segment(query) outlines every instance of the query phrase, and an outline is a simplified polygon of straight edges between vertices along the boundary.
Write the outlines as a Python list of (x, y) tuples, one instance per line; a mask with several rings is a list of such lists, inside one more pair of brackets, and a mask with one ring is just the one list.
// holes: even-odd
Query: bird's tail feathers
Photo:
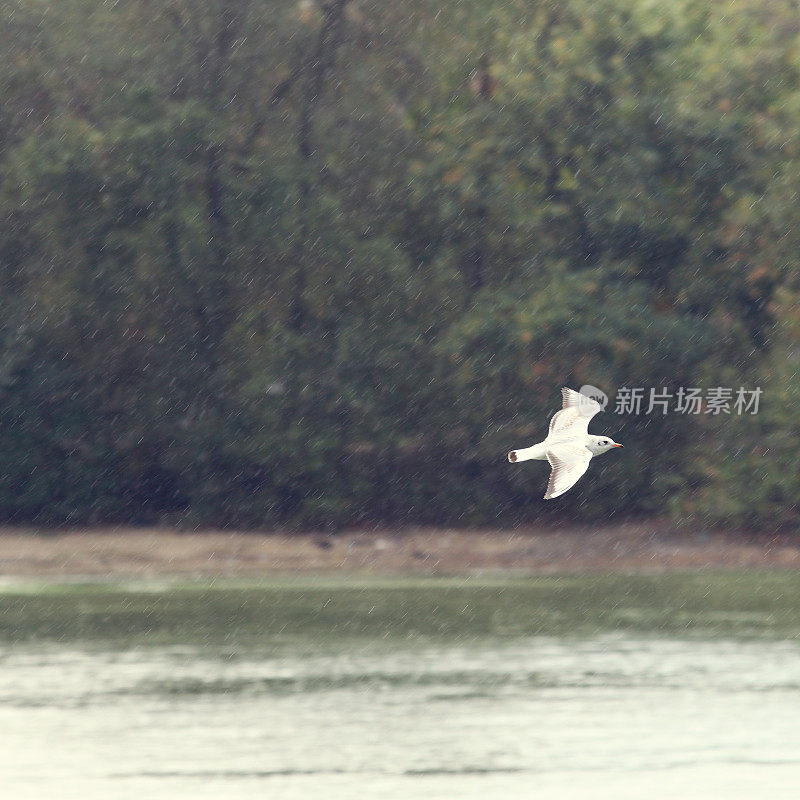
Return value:
[(517, 450), (513, 450), (508, 453), (508, 461), (514, 463), (533, 459), (546, 460), (546, 455), (542, 446), (540, 445), (534, 445), (534, 446)]

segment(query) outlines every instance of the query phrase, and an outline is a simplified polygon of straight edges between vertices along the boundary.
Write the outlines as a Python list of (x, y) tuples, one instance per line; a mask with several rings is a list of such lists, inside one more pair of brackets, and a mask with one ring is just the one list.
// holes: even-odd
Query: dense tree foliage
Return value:
[[(797, 521), (797, 441), (798, 253), (796, 177), (800, 168), (800, 23), (792, 0), (651, 3), (647, 0), (418, 0), (396, 4), (365, 0), (129, 0), (118, 2), (14, 0), (3, 16), (0, 127), (0, 510), (6, 520), (59, 524), (109, 520), (251, 525), (335, 525), (381, 522), (476, 524), (530, 520), (543, 515), (671, 514), (712, 523), (791, 525)], [(594, 424), (629, 445), (621, 458), (606, 457), (567, 502), (542, 503), (545, 469), (509, 467), (504, 452), (542, 435), (561, 386), (590, 383), (613, 394), (622, 388), (762, 387), (760, 414), (607, 414)]]

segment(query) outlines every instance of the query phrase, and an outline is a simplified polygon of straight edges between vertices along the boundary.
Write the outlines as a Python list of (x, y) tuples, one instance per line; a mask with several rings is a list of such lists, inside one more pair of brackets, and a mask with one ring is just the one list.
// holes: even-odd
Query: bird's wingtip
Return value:
[(517, 456), (516, 451), (510, 451), (507, 457), (509, 462), (513, 463), (517, 461)]

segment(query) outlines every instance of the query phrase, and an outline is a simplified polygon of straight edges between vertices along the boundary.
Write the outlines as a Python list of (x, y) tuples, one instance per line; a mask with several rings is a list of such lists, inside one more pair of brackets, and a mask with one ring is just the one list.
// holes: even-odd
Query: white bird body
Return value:
[(529, 460), (548, 460), (552, 469), (544, 499), (552, 499), (563, 494), (571, 488), (587, 470), (592, 457), (622, 446), (608, 437), (588, 434), (588, 423), (602, 408), (596, 401), (571, 389), (562, 388), (562, 409), (552, 417), (547, 439), (529, 447), (509, 452), (508, 460), (513, 463)]
[(512, 458), (509, 452), (509, 461), (516, 462), (530, 460), (547, 460), (546, 447), (546, 440), (530, 447), (512, 451), (516, 457)]

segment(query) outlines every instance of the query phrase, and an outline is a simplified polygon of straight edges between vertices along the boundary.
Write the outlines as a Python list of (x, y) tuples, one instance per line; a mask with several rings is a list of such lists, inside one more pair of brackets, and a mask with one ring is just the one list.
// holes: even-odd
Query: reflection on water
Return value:
[(70, 649), (54, 645), (0, 650), (0, 768), (5, 796), (17, 798), (389, 798), (520, 797), (553, 798), (796, 797), (800, 778), (800, 645), (790, 641), (756, 642), (649, 639), (607, 635), (584, 640), (536, 638), (510, 643), (352, 645), (342, 642), (321, 652), (310, 651), (308, 642), (270, 652), (235, 652), (192, 647), (113, 651)]

